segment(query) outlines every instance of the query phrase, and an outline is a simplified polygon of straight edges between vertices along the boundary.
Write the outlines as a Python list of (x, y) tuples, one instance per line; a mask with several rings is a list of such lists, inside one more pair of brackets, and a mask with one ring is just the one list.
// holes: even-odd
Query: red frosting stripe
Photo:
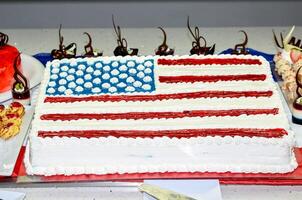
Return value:
[(48, 137), (70, 137), (87, 138), (110, 137), (108, 136), (118, 137), (135, 138), (139, 137), (144, 138), (165, 137), (174, 138), (172, 137), (183, 138), (199, 137), (214, 136), (238, 136), (245, 137), (243, 136), (252, 137), (279, 138), (287, 134), (286, 130), (280, 128), (270, 129), (261, 129), (253, 128), (255, 129), (247, 128), (215, 128), (213, 129), (194, 129), (172, 130), (160, 130), (156, 131), (148, 130), (76, 130), (54, 131), (38, 131), (38, 136), (43, 138)]
[(248, 81), (263, 81), (266, 79), (266, 75), (264, 74), (245, 74), (243, 75), (225, 75), (205, 76), (159, 76), (159, 80), (160, 82), (169, 83), (189, 82), (193, 83), (194, 82), (208, 82), (227, 81), (243, 81), (241, 80)]
[(161, 58), (163, 59), (158, 59), (158, 64), (163, 65), (211, 65), (215, 64), (224, 65), (260, 65), (262, 64), (260, 60), (258, 59), (250, 59), (230, 58), (194, 58), (174, 59), (169, 59)]
[(247, 115), (270, 114), (277, 115), (279, 110), (277, 107), (272, 109), (244, 109), (222, 110), (189, 110), (181, 112), (139, 112), (117, 113), (102, 113), (98, 114), (82, 113), (57, 114), (45, 114), (40, 116), (41, 120), (55, 120), (53, 121), (60, 120), (64, 121), (75, 120), (85, 119), (106, 120), (130, 119), (138, 120), (136, 119), (148, 119), (155, 118), (159, 119), (164, 118), (173, 118), (196, 117), (200, 117), (223, 116), (232, 116)]
[(70, 103), (77, 102), (96, 101), (105, 102), (136, 101), (154, 101), (158, 100), (181, 99), (185, 99), (208, 98), (228, 98), (251, 97), (271, 97), (273, 93), (272, 91), (203, 91), (199, 92), (179, 93), (172, 94), (168, 94), (146, 95), (105, 95), (97, 96), (75, 97), (46, 97), (44, 100), (45, 103)]

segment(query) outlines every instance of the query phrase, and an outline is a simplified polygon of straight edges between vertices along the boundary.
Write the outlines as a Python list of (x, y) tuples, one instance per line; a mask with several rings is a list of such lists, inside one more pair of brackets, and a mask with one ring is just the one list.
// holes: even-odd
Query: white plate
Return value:
[(34, 107), (32, 106), (26, 108), (25, 114), (22, 120), (22, 124), (20, 128), (20, 132), (14, 137), (7, 140), (4, 140), (0, 138), (0, 176), (11, 176), (13, 172), (15, 164), (17, 160), (21, 147), (23, 144), (25, 136), (26, 136), (30, 126), (30, 123), (32, 119), (34, 111)]
[[(44, 65), (39, 61), (33, 57), (28, 55), (22, 54), (21, 53), (21, 57), (22, 69), (25, 76), (29, 81), (29, 84), (31, 89), (37, 86), (41, 81), (43, 77), (44, 69)], [(12, 98), (12, 95), (10, 90), (7, 90), (9, 91), (0, 94), (0, 103), (2, 103)]]

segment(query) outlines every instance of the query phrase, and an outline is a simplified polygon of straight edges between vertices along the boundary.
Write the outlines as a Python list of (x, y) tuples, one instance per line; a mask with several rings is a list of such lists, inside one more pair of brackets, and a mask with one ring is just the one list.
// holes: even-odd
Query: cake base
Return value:
[[(59, 182), (61, 183), (66, 182), (81, 182), (104, 181), (109, 182), (108, 184), (109, 186), (111, 182), (141, 182), (146, 179), (219, 179), (220, 184), (232, 184), (255, 185), (302, 185), (302, 148), (296, 148), (295, 153), (297, 160), (298, 164), (298, 168), (293, 171), (293, 172), (285, 174), (270, 174), (260, 173), (256, 174), (238, 173), (141, 173), (127, 174), (119, 175), (121, 174), (98, 175), (83, 175), (61, 176), (33, 176), (27, 175), (23, 161), (26, 146), (21, 149), (12, 177), (0, 177), (0, 181), (9, 181), (17, 179), (17, 183), (29, 183), (38, 182), (42, 183)], [(121, 184), (125, 187), (125, 183)]]

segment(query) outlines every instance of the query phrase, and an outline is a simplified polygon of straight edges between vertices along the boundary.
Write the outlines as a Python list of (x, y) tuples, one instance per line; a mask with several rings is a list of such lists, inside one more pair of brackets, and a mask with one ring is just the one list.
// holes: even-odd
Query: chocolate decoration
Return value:
[[(275, 43), (279, 48), (284, 49), (284, 45), (283, 43), (284, 39), (282, 34), (280, 31), (280, 35), (281, 43), (279, 43), (278, 39), (273, 29), (273, 35)], [(301, 39), (298, 39), (296, 42), (296, 38), (293, 36), (292, 36), (289, 41), (288, 44), (292, 45), (301, 49), (302, 49)]]
[(12, 94), (14, 99), (29, 99), (30, 97), (30, 93), (28, 85), (28, 82), (26, 78), (19, 70), (17, 66), (18, 66), (21, 60), (20, 58), (20, 54), (17, 54), (19, 55), (15, 58), (13, 68), (14, 66), (14, 73), (13, 78), (14, 76), (15, 81), (13, 84), (12, 90)]
[(282, 49), (284, 48), (283, 41), (283, 36), (281, 32), (280, 31), (281, 45), (280, 44), (274, 31), (275, 30), (271, 30), (273, 31), (274, 40), (277, 46)]
[(8, 35), (1, 32), (0, 33), (0, 47), (5, 46), (8, 42), (9, 38)]
[(241, 54), (246, 55), (250, 53), (246, 50), (246, 46), (248, 42), (248, 38), (247, 33), (243, 30), (238, 31), (241, 32), (245, 35), (245, 38), (243, 43), (236, 44), (231, 54), (239, 55)]
[(299, 90), (302, 90), (302, 84), (299, 80), (299, 74), (302, 67), (302, 65), (298, 70), (295, 77), (297, 86), (296, 93), (299, 99), (302, 95), (302, 94), (300, 94)]
[[(193, 54), (202, 55), (213, 55), (215, 51), (215, 43), (213, 46), (207, 47), (207, 46), (205, 38), (199, 35), (199, 29), (196, 25), (193, 32), (190, 26), (189, 17), (188, 15), (187, 22), (187, 27), (189, 30), (195, 41), (192, 42), (192, 49), (190, 50), (190, 54), (193, 55)], [(204, 44), (202, 47), (200, 43), (201, 38), (203, 40)]]
[(95, 57), (102, 56), (103, 54), (102, 52), (98, 52), (93, 49), (92, 44), (92, 39), (89, 33), (85, 32), (84, 31), (84, 35), (87, 35), (89, 40), (88, 42), (89, 43), (84, 46), (85, 52), (84, 57)]
[(136, 48), (130, 48), (131, 52), (129, 54), (127, 47), (127, 43), (126, 39), (121, 36), (121, 30), (120, 26), (116, 26), (115, 24), (114, 17), (112, 14), (112, 21), (115, 33), (116, 33), (117, 37), (117, 42), (118, 46), (115, 48), (114, 53), (115, 56), (125, 56), (129, 55), (133, 56), (138, 54), (138, 49)]
[(54, 59), (70, 58), (74, 58), (76, 55), (77, 46), (76, 43), (72, 43), (66, 46), (63, 44), (64, 38), (61, 34), (61, 31), (62, 25), (60, 25), (59, 30), (59, 49), (55, 49), (51, 51), (51, 54)]
[(162, 27), (158, 27), (163, 33), (164, 39), (162, 43), (158, 48), (155, 53), (157, 55), (163, 56), (172, 55), (174, 54), (174, 49), (170, 49), (166, 43), (167, 37), (166, 33)]

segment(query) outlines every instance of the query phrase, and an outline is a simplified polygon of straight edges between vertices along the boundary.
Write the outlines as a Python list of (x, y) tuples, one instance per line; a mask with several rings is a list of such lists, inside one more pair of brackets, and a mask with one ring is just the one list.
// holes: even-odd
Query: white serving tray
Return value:
[(23, 120), (20, 128), (20, 132), (15, 136), (7, 140), (4, 140), (0, 138), (0, 176), (11, 176), (13, 172), (14, 168), (16, 162), (21, 148), (23, 144), (25, 138), (30, 127), (34, 111), (34, 106), (32, 106), (25, 109), (25, 115), (24, 115), (22, 120)]

